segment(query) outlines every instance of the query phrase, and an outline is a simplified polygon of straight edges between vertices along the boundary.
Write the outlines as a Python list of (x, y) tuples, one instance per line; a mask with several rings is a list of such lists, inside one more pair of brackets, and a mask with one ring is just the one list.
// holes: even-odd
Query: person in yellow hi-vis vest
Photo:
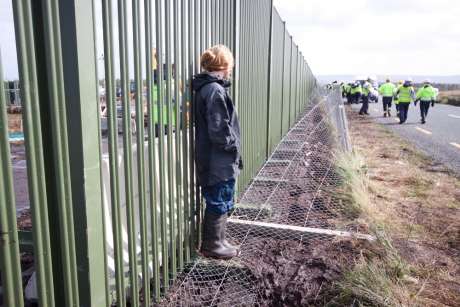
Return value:
[(402, 88), (402, 86), (404, 82), (403, 80), (400, 80), (396, 86), (395, 91), (393, 102), (394, 102), (397, 114), (396, 116), (399, 118), (399, 100), (397, 95), (396, 94), (396, 93), (401, 86)]
[(397, 95), (399, 103), (399, 107), (400, 115), (399, 113), (400, 124), (403, 124), (407, 119), (409, 107), (411, 102), (414, 101), (415, 97), (415, 91), (412, 85), (412, 79), (408, 78), (400, 88), (398, 88), (396, 95)]
[(431, 81), (429, 80), (424, 80), (424, 84), (423, 87), (419, 88), (417, 92), (416, 97), (415, 104), (419, 101), (420, 101), (421, 123), (424, 124), (426, 123), (426, 119), (430, 105), (430, 103), (433, 108), (434, 106), (436, 96), (436, 92), (435, 90), (431, 85)]
[(363, 90), (361, 84), (357, 81), (355, 81), (351, 86), (350, 93), (351, 99), (351, 103), (359, 103), (360, 100), (362, 95)]
[(382, 97), (384, 115), (382, 116), (386, 117), (390, 117), (391, 115), (391, 107), (393, 99), (393, 97), (396, 91), (396, 86), (392, 83), (391, 82), (389, 78), (387, 78), (385, 83), (382, 84), (379, 88), (379, 93)]
[(362, 89), (362, 106), (359, 112), (360, 115), (369, 115), (368, 110), (369, 106), (369, 102), (370, 90), (372, 86), (369, 82), (366, 81), (363, 86)]

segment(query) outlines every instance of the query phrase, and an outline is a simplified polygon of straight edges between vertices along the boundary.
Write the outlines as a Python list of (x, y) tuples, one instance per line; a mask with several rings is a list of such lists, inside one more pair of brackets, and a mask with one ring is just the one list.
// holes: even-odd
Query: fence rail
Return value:
[[(193, 94), (189, 87), (194, 74), (200, 72), (199, 55), (213, 44), (226, 44), (236, 57), (232, 93), (241, 121), (244, 168), (237, 186), (242, 192), (301, 113), (316, 87), (316, 80), (271, 0), (118, 0), (42, 1), (17, 0), (13, 5), (24, 126), (28, 195), (32, 217), (33, 252), (36, 275), (37, 296), (40, 306), (126, 306), (128, 299), (132, 306), (148, 306), (164, 294), (184, 265), (193, 261), (200, 238), (200, 219), (203, 211), (199, 188), (196, 184), (194, 162)], [(0, 211), (2, 244), (0, 264), (4, 306), (23, 306), (19, 245), (16, 223), (14, 192), (16, 168), (12, 167), (7, 133), (6, 94), (3, 87), (0, 91), (1, 179)], [(101, 114), (102, 103), (98, 91), (100, 82), (105, 86), (104, 104), (107, 113)], [(106, 121), (106, 132), (101, 131), (101, 117)], [(98, 69), (98, 56), (102, 53), (103, 66)]]

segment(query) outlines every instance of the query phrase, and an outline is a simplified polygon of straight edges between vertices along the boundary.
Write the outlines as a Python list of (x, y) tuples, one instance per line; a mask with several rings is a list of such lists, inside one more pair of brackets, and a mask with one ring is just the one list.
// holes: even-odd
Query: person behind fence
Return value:
[(229, 80), (234, 62), (232, 53), (228, 48), (222, 45), (217, 45), (206, 50), (201, 57), (201, 65), (203, 72), (195, 76), (192, 83), (192, 87), (195, 92), (194, 96), (196, 109), (196, 155), (195, 159), (197, 171), (198, 182), (201, 187), (203, 196), (206, 202), (206, 207), (203, 222), (202, 242), (200, 250), (203, 256), (221, 259), (229, 259), (238, 255), (238, 248), (230, 244), (225, 237), (228, 214), (233, 209), (234, 201), (235, 180), (243, 166), (241, 157), (240, 144), (240, 126), (235, 107), (229, 94), (230, 81)]
[(346, 94), (346, 82), (345, 84), (342, 80), (342, 82), (340, 82), (340, 86), (342, 98), (345, 98)]
[(396, 95), (398, 96), (399, 116), (400, 122), (398, 123), (402, 124), (406, 122), (408, 116), (408, 112), (410, 104), (415, 98), (415, 91), (412, 85), (412, 79), (408, 78), (401, 87), (398, 88)]
[(358, 82), (360, 81), (355, 81), (351, 86), (350, 93), (351, 103), (355, 103), (357, 104), (361, 98), (362, 92), (362, 88), (360, 83)]
[(382, 84), (379, 88), (379, 93), (382, 97), (383, 109), (384, 114), (382, 115), (385, 117), (391, 117), (391, 107), (393, 99), (393, 97), (396, 91), (396, 89), (395, 85), (391, 82), (389, 78), (387, 78), (385, 83)]
[(346, 96), (346, 102), (349, 104), (351, 104), (352, 99), (351, 96), (351, 87), (352, 83), (350, 82), (348, 83), (344, 86), (345, 98)]
[(397, 113), (396, 115), (399, 119), (400, 114), (399, 109), (399, 99), (397, 93), (400, 87), (402, 87), (402, 86), (404, 82), (403, 80), (400, 80), (395, 88), (395, 91), (393, 99), (394, 105), (395, 103), (396, 113)]
[(414, 103), (416, 105), (419, 100), (420, 102), (421, 123), (424, 124), (426, 123), (426, 119), (430, 105), (430, 103), (433, 108), (434, 106), (435, 101), (436, 97), (436, 93), (434, 89), (431, 84), (431, 81), (427, 79), (428, 80), (424, 80), (424, 83), (423, 87), (419, 88), (416, 95), (416, 99)]
[(368, 111), (369, 107), (369, 98), (371, 93), (371, 89), (372, 85), (368, 82), (366, 81), (363, 86), (362, 99), (362, 106), (359, 112), (360, 115), (369, 115)]

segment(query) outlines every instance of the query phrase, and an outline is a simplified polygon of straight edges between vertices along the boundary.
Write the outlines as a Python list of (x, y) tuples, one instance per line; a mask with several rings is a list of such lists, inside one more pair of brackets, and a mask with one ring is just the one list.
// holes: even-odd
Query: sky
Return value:
[[(286, 22), (288, 30), (303, 53), (314, 73), (320, 75), (335, 74), (364, 75), (460, 75), (460, 7), (460, 1), (448, 0), (280, 0), (274, 0), (275, 7)], [(14, 29), (10, 0), (0, 0), (0, 46), (6, 78), (13, 78), (17, 76), (17, 67), (14, 42)]]
[(274, 0), (275, 7), (286, 22), (288, 30), (300, 47), (315, 74), (388, 75), (392, 74), (413, 75), (460, 75), (460, 1), (446, 0), (283, 0)]

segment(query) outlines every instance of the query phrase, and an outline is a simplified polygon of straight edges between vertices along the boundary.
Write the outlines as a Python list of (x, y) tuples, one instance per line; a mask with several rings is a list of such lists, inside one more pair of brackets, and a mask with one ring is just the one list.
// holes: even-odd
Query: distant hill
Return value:
[[(430, 79), (434, 83), (456, 84), (460, 84), (460, 75), (440, 76), (425, 76), (417, 75), (419, 76), (403, 75), (389, 75), (390, 78), (395, 81), (398, 80), (403, 80), (408, 77), (412, 77), (415, 83), (419, 83), (426, 79)], [(342, 81), (350, 81), (354, 80), (357, 76), (353, 75), (317, 75), (318, 81), (321, 83), (327, 83), (335, 81), (333, 80)], [(377, 75), (378, 81), (384, 81), (388, 75)]]

